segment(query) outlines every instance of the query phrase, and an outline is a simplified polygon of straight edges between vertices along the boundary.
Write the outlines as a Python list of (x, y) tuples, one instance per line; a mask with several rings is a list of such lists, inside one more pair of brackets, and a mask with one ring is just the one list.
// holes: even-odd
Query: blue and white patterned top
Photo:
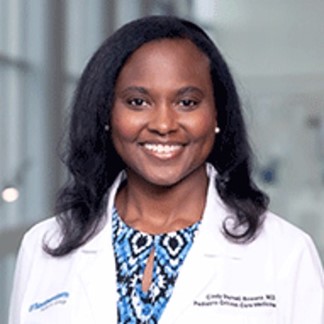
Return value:
[[(114, 209), (112, 222), (113, 230), (113, 243), (115, 255), (117, 276), (117, 288), (119, 297), (118, 302), (118, 323), (126, 324), (141, 323), (153, 324), (158, 322), (170, 298), (181, 266), (188, 252), (191, 247), (200, 222), (198, 222), (186, 228), (173, 232), (163, 234), (155, 235), (145, 233), (130, 227), (124, 223), (118, 214), (116, 209)], [(142, 289), (142, 279), (146, 263), (153, 248), (154, 250), (154, 258), (152, 280), (148, 291), (144, 292)]]

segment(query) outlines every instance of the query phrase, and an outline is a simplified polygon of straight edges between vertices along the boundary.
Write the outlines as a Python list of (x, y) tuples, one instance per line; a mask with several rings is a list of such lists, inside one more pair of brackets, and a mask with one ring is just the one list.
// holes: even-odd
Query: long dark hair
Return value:
[(125, 166), (115, 150), (109, 135), (105, 131), (105, 125), (109, 120), (114, 97), (114, 88), (117, 77), (125, 62), (134, 51), (147, 42), (165, 38), (179, 38), (191, 40), (209, 59), (217, 112), (218, 125), (222, 131), (217, 135), (213, 149), (207, 160), (217, 169), (216, 186), (220, 196), (226, 205), (234, 212), (237, 227), (244, 224), (244, 231), (239, 233), (224, 224), (224, 235), (238, 242), (248, 241), (254, 237), (262, 221), (262, 216), (268, 205), (268, 197), (258, 189), (251, 178), (251, 154), (239, 99), (232, 77), (225, 62), (216, 46), (202, 29), (193, 23), (176, 17), (166, 16), (152, 16), (139, 19), (123, 26), (105, 41), (88, 63), (79, 81), (73, 100), (66, 159), (66, 164), (70, 177), (58, 196), (56, 207), (57, 217), (62, 233), (62, 239), (59, 246), (52, 248), (45, 244), (44, 250), (53, 256), (63, 256), (87, 242), (97, 231), (103, 217), (107, 201), (106, 193), (117, 175)]

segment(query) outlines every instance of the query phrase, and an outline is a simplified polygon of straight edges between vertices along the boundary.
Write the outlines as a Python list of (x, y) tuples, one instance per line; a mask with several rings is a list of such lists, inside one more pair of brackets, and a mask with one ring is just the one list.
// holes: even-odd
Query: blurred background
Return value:
[(70, 99), (80, 74), (89, 58), (104, 39), (124, 23), (138, 17), (153, 14), (173, 14), (193, 20), (205, 28), (222, 51), (235, 77), (243, 103), (251, 139), (256, 157), (255, 179), (271, 198), (271, 209), (286, 219), (302, 228), (312, 236), (324, 261), (324, 30), (324, 1), (320, 0), (176, 0), (0, 0), (0, 221), (0, 323), (7, 323), (7, 312), (17, 249), (23, 234), (31, 225), (51, 215), (56, 191), (64, 180), (65, 171), (58, 157), (58, 147), (64, 132)]

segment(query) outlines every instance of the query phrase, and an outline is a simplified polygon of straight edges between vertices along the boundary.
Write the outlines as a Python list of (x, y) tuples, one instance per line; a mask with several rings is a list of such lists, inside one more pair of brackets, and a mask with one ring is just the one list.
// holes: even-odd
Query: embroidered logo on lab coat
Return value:
[(64, 305), (69, 297), (69, 293), (67, 292), (62, 292), (60, 293), (55, 295), (43, 301), (34, 303), (29, 307), (29, 312), (31, 312), (39, 310), (43, 311), (47, 309), (52, 306), (57, 305)]
[(225, 294), (215, 293), (217, 294), (207, 294), (199, 300), (195, 300), (193, 303), (194, 306), (203, 307), (222, 307), (242, 309), (269, 308), (277, 308), (276, 300), (276, 296), (273, 294), (248, 295), (243, 295)]

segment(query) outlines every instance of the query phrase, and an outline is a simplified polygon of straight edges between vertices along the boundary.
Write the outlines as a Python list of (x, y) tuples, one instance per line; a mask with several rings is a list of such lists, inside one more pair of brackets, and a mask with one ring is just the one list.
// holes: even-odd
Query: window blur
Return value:
[(243, 102), (252, 143), (256, 155), (255, 176), (258, 183), (271, 196), (271, 209), (306, 231), (313, 237), (324, 261), (324, 62), (324, 2), (320, 0), (305, 1), (301, 0), (272, 1), (208, 0), (65, 0), (61, 1), (39, 0), (0, 0), (0, 226), (0, 323), (6, 323), (10, 292), (17, 249), (23, 234), (32, 224), (51, 215), (56, 192), (64, 178), (64, 169), (58, 157), (58, 146), (64, 132), (69, 103), (77, 80), (88, 59), (101, 42), (114, 30), (126, 22), (138, 17), (153, 14), (173, 14), (194, 20), (205, 28), (222, 51), (235, 77)]

